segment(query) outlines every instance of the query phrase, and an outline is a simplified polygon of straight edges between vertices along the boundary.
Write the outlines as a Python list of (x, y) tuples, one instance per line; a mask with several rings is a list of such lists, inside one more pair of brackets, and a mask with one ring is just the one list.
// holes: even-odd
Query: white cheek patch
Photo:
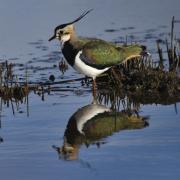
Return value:
[(67, 35), (62, 35), (61, 38), (62, 43), (67, 42), (65, 41), (69, 41), (70, 38), (70, 34), (65, 34)]
[(60, 39), (60, 36), (58, 35), (56, 35), (56, 39)]

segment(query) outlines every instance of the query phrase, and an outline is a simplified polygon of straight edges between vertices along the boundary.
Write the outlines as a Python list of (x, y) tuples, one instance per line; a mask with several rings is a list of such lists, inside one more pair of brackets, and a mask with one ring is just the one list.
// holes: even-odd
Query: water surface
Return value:
[[(180, 105), (177, 101), (176, 108), (174, 104), (166, 105), (158, 105), (154, 104), (144, 105), (140, 104), (139, 113), (140, 117), (148, 117), (147, 122), (148, 126), (139, 128), (129, 129), (128, 125), (122, 129), (118, 130), (114, 128), (111, 133), (100, 138), (88, 139), (88, 142), (83, 140), (79, 147), (78, 155), (74, 161), (71, 161), (58, 154), (56, 150), (52, 146), (57, 148), (63, 146), (65, 132), (69, 121), (73, 114), (92, 102), (90, 87), (81, 87), (81, 82), (73, 82), (75, 83), (62, 84), (62, 88), (70, 89), (73, 91), (63, 91), (51, 92), (50, 95), (45, 94), (45, 101), (42, 101), (40, 96), (31, 92), (29, 95), (29, 115), (27, 118), (27, 108), (26, 103), (20, 104), (17, 109), (15, 104), (15, 114), (13, 115), (12, 108), (3, 104), (1, 115), (1, 124), (0, 135), (1, 139), (0, 148), (0, 178), (5, 180), (34, 179), (68, 179), (72, 178), (77, 179), (112, 179), (151, 179), (180, 179), (179, 167), (180, 163), (179, 156), (180, 142), (179, 138), (180, 134), (180, 117), (179, 113), (180, 109)], [(133, 2), (129, 0), (98, 1), (70, 0), (65, 0), (40, 1), (30, 0), (26, 2), (22, 0), (0, 0), (0, 21), (1, 25), (0, 32), (0, 60), (6, 59), (10, 62), (17, 64), (14, 68), (14, 73), (18, 75), (18, 78), (24, 78), (25, 74), (25, 68), (28, 68), (29, 81), (47, 81), (50, 75), (54, 75), (56, 80), (77, 78), (82, 76), (70, 68), (62, 75), (58, 68), (58, 64), (62, 56), (59, 49), (59, 42), (48, 43), (48, 39), (52, 35), (54, 27), (59, 24), (70, 21), (79, 16), (82, 11), (92, 8), (95, 9), (85, 18), (75, 25), (79, 35), (102, 38), (111, 41), (124, 41), (126, 36), (132, 37), (129, 39), (147, 45), (155, 60), (157, 58), (155, 42), (157, 38), (167, 38), (170, 30), (170, 24), (172, 16), (180, 20), (180, 4), (178, 0), (150, 1), (137, 0)], [(179, 23), (177, 23), (175, 30), (179, 37)], [(111, 104), (101, 104), (110, 109)], [(119, 111), (120, 112), (124, 109), (121, 104)], [(84, 137), (80, 134), (81, 141)], [(93, 125), (97, 127), (96, 121)]]

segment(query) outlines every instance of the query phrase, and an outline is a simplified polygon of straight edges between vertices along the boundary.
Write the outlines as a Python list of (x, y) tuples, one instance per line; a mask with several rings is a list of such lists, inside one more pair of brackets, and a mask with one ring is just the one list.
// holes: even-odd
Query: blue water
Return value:
[[(1, 135), (5, 141), (0, 146), (1, 159), (0, 170), (2, 179), (51, 179), (49, 178), (58, 179), (82, 178), (93, 179), (108, 179), (112, 177), (115, 179), (121, 178), (126, 179), (178, 179), (180, 175), (178, 168), (180, 164), (179, 157), (180, 139), (179, 141), (180, 129), (179, 114), (175, 113), (173, 106), (161, 106), (163, 105), (154, 106), (150, 105), (142, 107), (141, 115), (150, 115), (149, 123), (149, 127), (139, 130), (127, 130), (116, 133), (112, 136), (106, 138), (106, 143), (99, 148), (95, 145), (92, 145), (88, 148), (81, 146), (78, 159), (74, 161), (67, 161), (60, 159), (57, 153), (52, 147), (52, 145), (62, 146), (64, 133), (69, 117), (79, 108), (91, 102), (91, 98), (88, 94), (85, 98), (82, 96), (78, 97), (71, 94), (67, 97), (60, 97), (60, 95), (54, 95), (49, 97), (43, 102), (38, 99), (35, 95), (31, 94), (30, 111), (30, 117), (26, 117), (26, 113), (16, 113), (14, 117), (10, 111), (5, 108), (2, 124)], [(26, 106), (22, 106), (21, 110), (26, 112)], [(176, 107), (180, 109), (180, 103)]]
[[(141, 129), (128, 130), (120, 131), (103, 139), (106, 143), (101, 145), (99, 149), (96, 144), (91, 145), (87, 148), (84, 144), (80, 148), (77, 160), (73, 161), (67, 161), (59, 158), (58, 154), (52, 147), (53, 145), (62, 146), (64, 133), (69, 119), (74, 112), (92, 102), (91, 93), (80, 86), (79, 82), (67, 84), (74, 89), (74, 91), (60, 92), (53, 92), (49, 95), (45, 94), (45, 101), (41, 101), (41, 97), (32, 92), (29, 96), (29, 117), (27, 117), (27, 108), (26, 103), (21, 104), (17, 110), (15, 105), (15, 115), (13, 115), (11, 107), (7, 108), (4, 104), (1, 115), (1, 122), (0, 137), (4, 140), (0, 145), (0, 179), (5, 180), (12, 180), (61, 179), (118, 179), (129, 180), (160, 179), (167, 180), (171, 179), (175, 180), (180, 178), (179, 165), (180, 167), (180, 103), (176, 104), (177, 113), (173, 105), (141, 105), (140, 112), (140, 116), (149, 116), (149, 126), (145, 128)], [(15, 67), (15, 72), (19, 77), (24, 76), (25, 72), (24, 67), (28, 67), (29, 80), (47, 80), (50, 74), (55, 74), (56, 80), (69, 79), (82, 76), (70, 68), (63, 77), (56, 66), (52, 69), (53, 65), (57, 65), (62, 56), (60, 52), (55, 54), (52, 59), (48, 59), (54, 51), (59, 51), (59, 46), (58, 42), (49, 43), (48, 40), (53, 32), (53, 28), (57, 25), (72, 20), (81, 14), (83, 10), (95, 8), (85, 19), (75, 25), (79, 35), (102, 38), (111, 41), (122, 40), (127, 35), (134, 35), (135, 40), (147, 45), (153, 56), (156, 57), (156, 46), (155, 41), (157, 37), (166, 38), (170, 30), (170, 24), (173, 14), (179, 21), (180, 17), (180, 2), (177, 0), (152, 1), (137, 0), (133, 1), (125, 0), (102, 1), (68, 0), (37, 1), (33, 0), (26, 1), (20, 0), (0, 0), (0, 59), (8, 59), (9, 62), (25, 64), (23, 68), (19, 66)], [(179, 36), (179, 24), (176, 24), (175, 32)], [(117, 31), (110, 33), (105, 31), (109, 29), (116, 29)], [(82, 90), (82, 94), (77, 95), (77, 90)], [(39, 66), (47, 69), (38, 70)]]

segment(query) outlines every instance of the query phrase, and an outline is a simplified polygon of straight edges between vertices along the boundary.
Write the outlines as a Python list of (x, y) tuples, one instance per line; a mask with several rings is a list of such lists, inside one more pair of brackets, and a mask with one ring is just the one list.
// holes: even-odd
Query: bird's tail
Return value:
[(129, 45), (117, 46), (117, 50), (120, 51), (121, 55), (123, 58), (122, 64), (123, 63), (130, 60), (136, 60), (134, 59), (140, 60), (141, 58), (151, 56), (151, 54), (147, 51), (147, 47), (145, 46), (140, 45), (136, 44), (132, 45)]

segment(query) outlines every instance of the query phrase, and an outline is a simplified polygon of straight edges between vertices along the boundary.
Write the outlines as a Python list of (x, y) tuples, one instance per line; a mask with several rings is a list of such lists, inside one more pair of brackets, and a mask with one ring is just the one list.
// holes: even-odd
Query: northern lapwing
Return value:
[(93, 79), (93, 94), (95, 97), (96, 91), (96, 77), (103, 73), (112, 67), (133, 58), (141, 56), (145, 50), (145, 47), (140, 45), (117, 46), (117, 45), (100, 39), (92, 38), (86, 38), (78, 37), (74, 28), (74, 24), (80, 20), (92, 10), (92, 9), (81, 14), (78, 18), (71, 22), (59, 25), (54, 30), (54, 34), (49, 40), (57, 39), (61, 42), (61, 46), (62, 52), (64, 56), (67, 61), (74, 69), (83, 74)]

